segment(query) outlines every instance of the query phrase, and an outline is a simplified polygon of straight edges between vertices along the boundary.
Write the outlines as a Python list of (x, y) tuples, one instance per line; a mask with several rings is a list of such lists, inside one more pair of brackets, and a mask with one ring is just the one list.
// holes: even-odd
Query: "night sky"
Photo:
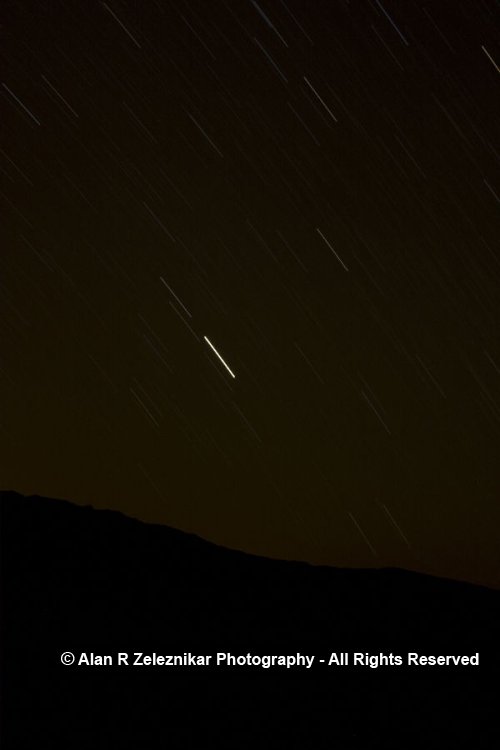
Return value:
[(1, 222), (3, 238), (0, 254), (0, 487), (65, 499), (174, 526), (224, 545), (266, 555), (343, 566), (396, 566), (500, 586), (500, 351), (499, 154), (500, 13), (495, 0), (285, 0), (108, 0), (5, 0), (1, 20)]

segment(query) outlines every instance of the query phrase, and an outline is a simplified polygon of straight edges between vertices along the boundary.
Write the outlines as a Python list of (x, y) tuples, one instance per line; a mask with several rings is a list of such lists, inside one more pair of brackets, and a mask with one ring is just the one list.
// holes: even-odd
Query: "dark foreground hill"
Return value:
[[(335, 692), (337, 708), (348, 697), (372, 690), (372, 722), (391, 715), (395, 730), (401, 727), (401, 710), (392, 703), (381, 708), (382, 685), (392, 684), (397, 690), (427, 690), (440, 684), (447, 695), (464, 696), (466, 687), (481, 692), (481, 710), (487, 714), (494, 694), (484, 690), (488, 680), (498, 678), (500, 592), (399, 570), (345, 570), (261, 558), (225, 549), (171, 528), (145, 524), (116, 513), (43, 498), (1, 493), (2, 657), (6, 723), (25, 740), (5, 747), (29, 747), (42, 725), (54, 733), (53, 744), (71, 724), (72, 710), (106, 684), (108, 721), (114, 712), (110, 677), (142, 696), (153, 678), (170, 689), (170, 707), (197, 686), (211, 684), (205, 701), (224, 684), (237, 692), (236, 684), (258, 680), (265, 692), (277, 681), (292, 683), (313, 703), (318, 690)], [(222, 652), (237, 655), (315, 655), (313, 667), (213, 667), (116, 667), (118, 651), (148, 655), (207, 655)], [(479, 666), (407, 666), (407, 652), (423, 655), (479, 655)], [(356, 747), (367, 726), (353, 717), (354, 706), (346, 704), (335, 721), (344, 747)], [(113, 666), (61, 665), (61, 652), (88, 656), (112, 655)], [(368, 663), (352, 666), (353, 652), (376, 656), (401, 656), (402, 665)], [(331, 653), (350, 653), (349, 666), (327, 666)], [(456, 713), (450, 736), (463, 737), (460, 714)], [(98, 747), (92, 739), (80, 745), (82, 726), (70, 746)], [(50, 724), (48, 705), (57, 708), (58, 720)], [(141, 746), (144, 737), (138, 739), (115, 747)]]

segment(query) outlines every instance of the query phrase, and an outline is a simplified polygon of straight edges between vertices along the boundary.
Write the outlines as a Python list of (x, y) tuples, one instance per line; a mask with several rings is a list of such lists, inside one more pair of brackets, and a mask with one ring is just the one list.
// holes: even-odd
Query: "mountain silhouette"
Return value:
[[(2, 657), (8, 724), (26, 739), (11, 747), (30, 747), (40, 729), (22, 720), (28, 695), (45, 722), (50, 713), (41, 697), (51, 684), (50, 705), (58, 705), (58, 732), (71, 731), (70, 716), (84, 689), (95, 690), (88, 667), (62, 666), (59, 658), (62, 651), (104, 653), (123, 651), (167, 654), (231, 652), (237, 654), (272, 654), (305, 653), (329, 656), (331, 652), (346, 652), (480, 655), (480, 666), (449, 667), (375, 668), (336, 670), (334, 678), (328, 666), (313, 669), (277, 670), (281, 679), (301, 678), (310, 685), (326, 679), (331, 686), (343, 684), (342, 695), (345, 699), (347, 679), (356, 680), (356, 695), (383, 669), (388, 680), (409, 674), (414, 686), (431, 672), (434, 686), (446, 677), (447, 690), (461, 696), (464, 684), (498, 672), (498, 626), (500, 622), (500, 591), (396, 569), (363, 570), (316, 567), (305, 563), (268, 559), (226, 549), (179, 530), (141, 522), (118, 513), (74, 505), (68, 502), (1, 492)], [(267, 691), (276, 671), (247, 667), (239, 671), (220, 670), (214, 678), (267, 679)], [(176, 679), (175, 697), (195, 668), (188, 667), (183, 673), (162, 672), (163, 690)], [(208, 680), (212, 674), (208, 669), (193, 676), (189, 691), (198, 679)], [(357, 746), (346, 742), (353, 725), (342, 736), (345, 747)], [(73, 746), (95, 747), (90, 739), (80, 746), (73, 737)], [(379, 686), (374, 693), (374, 706), (379, 706)], [(73, 694), (72, 702), (61, 711), (61, 701), (68, 701)]]
[(342, 637), (367, 639), (367, 643), (418, 639), (422, 643), (467, 636), (467, 640), (483, 642), (490, 633), (499, 610), (499, 592), (478, 586), (396, 569), (340, 569), (264, 558), (217, 546), (194, 535), (159, 525), (147, 524), (115, 512), (74, 505), (68, 502), (1, 492), (3, 592), (8, 622), (34, 639), (30, 614), (36, 612), (39, 635), (105, 641), (120, 633), (123, 639), (163, 636), (167, 627), (170, 639), (210, 643), (216, 640), (267, 642), (273, 640), (310, 643)]

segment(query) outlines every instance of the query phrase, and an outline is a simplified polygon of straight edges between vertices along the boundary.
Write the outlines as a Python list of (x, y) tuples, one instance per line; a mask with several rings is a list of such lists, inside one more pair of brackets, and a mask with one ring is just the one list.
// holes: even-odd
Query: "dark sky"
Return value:
[(499, 117), (500, 13), (494, 0), (329, 0), (136, 0), (5, 0), (1, 28), (1, 192), (3, 241), (0, 256), (1, 427), (0, 464), (2, 488), (69, 499), (192, 531), (218, 543), (267, 555), (349, 566), (395, 565), (500, 586), (500, 390)]

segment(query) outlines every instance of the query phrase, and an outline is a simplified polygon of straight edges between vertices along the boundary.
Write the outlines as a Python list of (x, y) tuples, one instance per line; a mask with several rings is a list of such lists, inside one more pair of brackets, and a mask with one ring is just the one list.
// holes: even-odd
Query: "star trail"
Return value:
[(220, 544), (265, 555), (342, 566), (396, 566), (500, 586), (498, 543), (500, 516), (500, 341), (499, 9), (494, 0), (407, 0), (314, 0), (113, 1), (106, 2), (7, 0), (2, 10), (0, 195), (3, 240), (0, 256), (1, 354), (0, 474), (2, 488), (68, 499), (191, 531)]

